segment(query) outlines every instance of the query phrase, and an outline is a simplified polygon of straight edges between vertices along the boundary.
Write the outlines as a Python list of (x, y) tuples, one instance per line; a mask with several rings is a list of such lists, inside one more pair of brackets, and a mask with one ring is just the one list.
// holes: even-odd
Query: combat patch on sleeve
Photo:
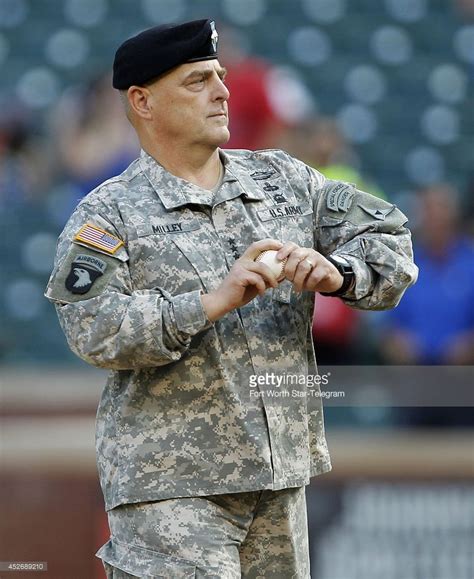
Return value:
[(337, 212), (342, 211), (347, 212), (351, 204), (354, 193), (354, 187), (350, 184), (344, 182), (334, 181), (329, 183), (330, 184), (326, 194), (326, 203), (328, 208)]
[(114, 254), (123, 245), (123, 241), (104, 230), (94, 225), (88, 223), (81, 227), (78, 233), (75, 235), (74, 240), (83, 244), (93, 247), (110, 254)]

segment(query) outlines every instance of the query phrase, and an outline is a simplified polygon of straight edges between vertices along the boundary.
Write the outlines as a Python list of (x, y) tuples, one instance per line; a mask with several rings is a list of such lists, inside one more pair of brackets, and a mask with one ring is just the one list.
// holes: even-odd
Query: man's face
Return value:
[(208, 145), (213, 148), (228, 142), (230, 135), (228, 128), (228, 110), (227, 101), (230, 93), (223, 82), (226, 72), (215, 59), (183, 64), (149, 86), (153, 116), (154, 127), (161, 140), (171, 144), (178, 142), (189, 146), (196, 145)]

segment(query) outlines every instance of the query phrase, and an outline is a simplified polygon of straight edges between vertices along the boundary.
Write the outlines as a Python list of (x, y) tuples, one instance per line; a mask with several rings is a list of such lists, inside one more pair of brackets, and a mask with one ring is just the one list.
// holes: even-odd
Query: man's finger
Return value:
[[(285, 266), (285, 276), (291, 281), (293, 281), (296, 275), (298, 269), (301, 262), (306, 259), (310, 250), (306, 248), (302, 248), (297, 246), (289, 255), (288, 260)], [(306, 266), (306, 274), (308, 274), (310, 270), (309, 263)]]
[(308, 291), (316, 291), (317, 287), (322, 280), (327, 276), (327, 272), (321, 267), (316, 267), (310, 274), (307, 278), (304, 285), (304, 289)]
[(295, 243), (291, 241), (290, 241), (284, 244), (278, 252), (277, 257), (280, 261), (286, 258), (295, 250), (300, 247)]
[(309, 258), (305, 258), (298, 263), (295, 274), (293, 279), (293, 283), (296, 291), (302, 291), (308, 278), (312, 273), (314, 269), (310, 262)]
[(266, 238), (253, 243), (246, 249), (241, 258), (247, 258), (254, 261), (257, 256), (262, 252), (268, 250), (274, 250), (278, 251), (283, 245), (283, 243), (279, 241), (274, 239)]
[(257, 288), (258, 293), (263, 294), (267, 287), (265, 280), (262, 276), (255, 272), (249, 271), (246, 277), (245, 285), (249, 286), (253, 286)]
[(259, 261), (253, 261), (248, 263), (248, 270), (256, 273), (260, 275), (270, 287), (277, 287), (278, 285), (277, 277), (267, 265)]

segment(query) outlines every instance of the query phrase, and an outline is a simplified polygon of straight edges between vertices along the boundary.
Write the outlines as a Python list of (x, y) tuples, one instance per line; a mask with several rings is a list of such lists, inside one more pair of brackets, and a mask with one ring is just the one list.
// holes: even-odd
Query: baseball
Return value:
[(288, 259), (280, 260), (276, 258), (277, 251), (273, 250), (266, 250), (261, 253), (256, 257), (255, 261), (260, 261), (269, 267), (276, 278), (279, 282), (283, 280), (285, 276), (284, 271), (285, 265)]

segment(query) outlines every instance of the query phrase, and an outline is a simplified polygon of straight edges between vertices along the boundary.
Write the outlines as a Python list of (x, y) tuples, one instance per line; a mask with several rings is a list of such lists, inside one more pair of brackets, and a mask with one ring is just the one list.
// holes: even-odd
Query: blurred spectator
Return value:
[(385, 194), (374, 182), (361, 174), (357, 168), (358, 158), (333, 119), (325, 117), (320, 117), (300, 125), (294, 133), (294, 142), (292, 146), (297, 149), (295, 152), (296, 156), (315, 168), (322, 173), (329, 179), (340, 180), (356, 184), (359, 189), (366, 191), (386, 200)]
[[(296, 150), (296, 155), (310, 165), (314, 167), (330, 179), (345, 181), (356, 184), (359, 189), (369, 192), (382, 198), (386, 198), (383, 192), (371, 182), (363, 178), (354, 166), (357, 162), (355, 155), (335, 122), (329, 118), (319, 118), (300, 126), (293, 134), (294, 140), (293, 146)], [(318, 354), (318, 363), (323, 364), (337, 364), (342, 363), (349, 364), (360, 361), (361, 351), (357, 346), (358, 342), (357, 338), (360, 328), (360, 313), (344, 304), (341, 300), (316, 294), (315, 299), (315, 315), (313, 319), (313, 335)]]
[(466, 200), (466, 211), (464, 220), (465, 222), (465, 230), (468, 236), (472, 237), (474, 240), (474, 172), (472, 172), (468, 179), (468, 183), (465, 192), (464, 197)]
[(454, 4), (458, 9), (461, 13), (461, 14), (467, 18), (474, 19), (474, 0), (455, 0)]
[(123, 112), (119, 96), (112, 88), (110, 75), (107, 74), (96, 79), (83, 87), (67, 92), (58, 105), (52, 117), (53, 132), (55, 133), (58, 152), (64, 167), (65, 175), (79, 190), (82, 197), (108, 178), (121, 173), (139, 153), (139, 146), (133, 131)]
[(348, 307), (339, 299), (328, 297), (315, 293), (315, 305), (312, 329), (318, 363), (323, 365), (328, 364), (342, 364), (349, 365), (358, 362), (358, 351), (356, 345), (356, 337), (358, 333), (360, 317), (357, 311)]
[(447, 185), (440, 184), (432, 186), (420, 192), (418, 210), (418, 228), (414, 245), (415, 259), (420, 271), (418, 281), (406, 294), (397, 308), (385, 314), (381, 346), (384, 357), (389, 363), (402, 364), (441, 364), (468, 365), (474, 363), (474, 246), (472, 241), (461, 232), (460, 209), (457, 192)]
[(0, 210), (26, 205), (41, 200), (52, 180), (52, 164), (46, 141), (33, 127), (26, 111), (21, 108), (4, 107), (0, 105)]
[(229, 109), (229, 125), (231, 137), (226, 147), (240, 149), (259, 149), (279, 147), (287, 129), (303, 121), (312, 113), (314, 106), (311, 94), (293, 69), (271, 65), (263, 60), (247, 54), (245, 39), (236, 29), (225, 28), (220, 36), (221, 41), (219, 48), (220, 62), (227, 68), (226, 84), (230, 92)]

